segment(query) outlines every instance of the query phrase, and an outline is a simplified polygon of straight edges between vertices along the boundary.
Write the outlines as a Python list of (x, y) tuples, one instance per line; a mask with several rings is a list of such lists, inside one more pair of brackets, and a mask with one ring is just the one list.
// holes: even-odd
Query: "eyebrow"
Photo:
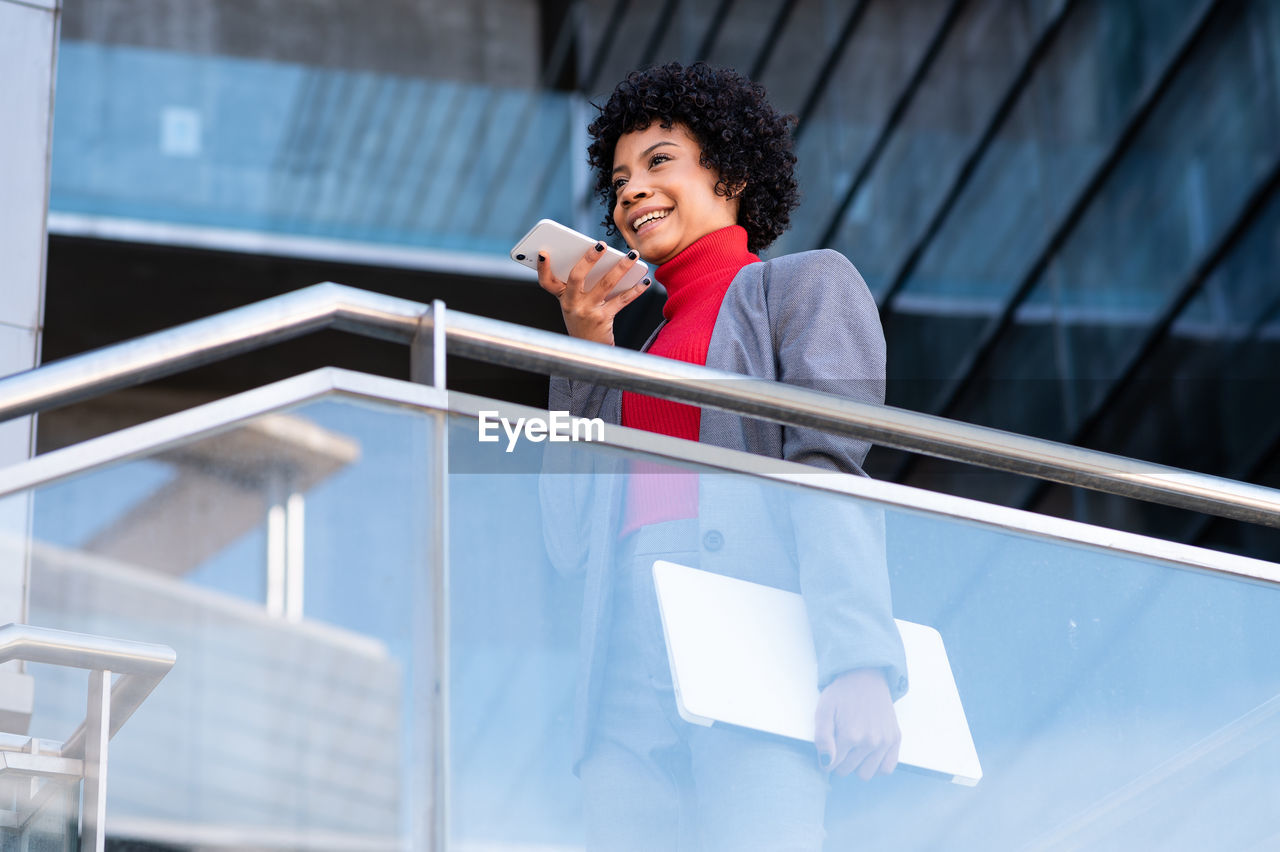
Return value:
[[(665, 146), (676, 146), (675, 142), (668, 140), (661, 140), (642, 151), (640, 157), (642, 158), (648, 155), (660, 147)], [(615, 166), (610, 174), (615, 174), (620, 171), (625, 169), (625, 166)]]

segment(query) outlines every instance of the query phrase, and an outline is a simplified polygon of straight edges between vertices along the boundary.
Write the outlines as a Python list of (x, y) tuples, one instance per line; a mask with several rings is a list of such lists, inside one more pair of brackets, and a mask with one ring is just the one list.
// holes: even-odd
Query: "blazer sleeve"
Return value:
[[(895, 701), (908, 690), (905, 654), (893, 617), (885, 547), (883, 511), (877, 506), (820, 492), (810, 492), (789, 501), (801, 590), (808, 611), (818, 657), (820, 687), (849, 669), (881, 667)], [(883, 404), (885, 392), (885, 343), (875, 302), (859, 273), (843, 255), (828, 250), (783, 257), (769, 264), (765, 283), (778, 380), (867, 403)], [(860, 475), (870, 443), (812, 429), (784, 426), (782, 454), (785, 459), (831, 470)]]
[[(778, 380), (871, 404), (883, 404), (885, 397), (886, 347), (877, 307), (861, 275), (843, 255), (829, 249), (782, 257), (766, 265), (764, 282)], [(783, 453), (785, 459), (842, 472), (864, 475), (862, 468), (870, 443), (802, 427), (785, 427)]]
[[(593, 455), (570, 443), (547, 442), (543, 446), (542, 470), (539, 479), (539, 493), (545, 550), (553, 566), (563, 575), (575, 575), (585, 571), (589, 555), (593, 516), (591, 510), (596, 490), (596, 474)], [(554, 375), (549, 383), (548, 411), (567, 411), (574, 417), (594, 418), (599, 415), (607, 387)]]
[(605, 395), (608, 390), (607, 386), (552, 375), (550, 380), (548, 402), (548, 411), (567, 411), (574, 417), (594, 418), (601, 416)]
[[(601, 530), (611, 522), (605, 509), (617, 499), (620, 472), (616, 461), (602, 459), (600, 454), (573, 442), (559, 443), (548, 442), (543, 445), (543, 463), (538, 485), (543, 522), (544, 543), (549, 559), (561, 574), (572, 575), (587, 571), (594, 541), (598, 547), (605, 534)], [(616, 424), (620, 419), (620, 392), (604, 385), (554, 376), (550, 380), (548, 411), (568, 411), (574, 418), (602, 418), (606, 423)]]

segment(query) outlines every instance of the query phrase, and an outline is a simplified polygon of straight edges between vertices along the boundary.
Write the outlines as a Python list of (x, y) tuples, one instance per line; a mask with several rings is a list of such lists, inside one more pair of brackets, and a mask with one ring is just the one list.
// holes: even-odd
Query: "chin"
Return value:
[(637, 249), (643, 258), (650, 264), (659, 265), (667, 260), (671, 259), (677, 253), (677, 249), (675, 245), (670, 243), (651, 243), (646, 250)]

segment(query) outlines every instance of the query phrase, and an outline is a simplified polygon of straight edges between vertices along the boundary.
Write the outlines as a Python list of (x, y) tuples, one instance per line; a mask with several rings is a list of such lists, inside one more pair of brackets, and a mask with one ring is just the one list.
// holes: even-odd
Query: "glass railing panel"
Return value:
[(67, 773), (64, 763), (49, 748), (50, 744), (32, 743), (24, 738), (0, 734), (0, 850), (16, 852), (71, 852), (80, 848), (78, 827), (81, 786), (79, 774)]
[[(1191, 565), (1274, 570), (1273, 566), (1122, 535), (865, 480), (845, 482), (850, 494), (589, 442), (480, 441), (479, 420), (455, 414), (450, 424), (451, 698), (451, 839), (457, 848), (581, 848), (595, 826), (622, 825), (626, 802), (653, 798), (666, 803), (621, 836), (594, 835), (604, 848), (672, 848), (673, 825), (701, 826), (726, 848), (753, 848), (740, 833), (759, 839), (780, 831), (792, 840), (824, 830), (826, 849), (1249, 848), (1280, 831), (1271, 799), (1280, 781), (1280, 664), (1269, 641), (1280, 613), (1280, 588)], [(982, 766), (981, 782), (969, 788), (904, 768), (870, 782), (836, 777), (827, 789), (814, 745), (719, 728), (720, 740), (679, 718), (645, 556), (631, 563), (617, 557), (632, 542), (658, 542), (706, 568), (792, 589), (807, 581), (815, 635), (854, 636), (866, 614), (881, 612), (870, 589), (887, 578), (895, 617), (936, 628), (943, 638)], [(779, 805), (808, 784), (826, 816), (778, 826), (805, 807)], [(827, 607), (847, 594), (859, 603), (838, 616)], [(625, 760), (617, 744), (653, 758)], [(644, 775), (679, 780), (646, 787)], [(734, 456), (726, 463), (745, 469), (748, 457)]]
[[(1273, 572), (1277, 567), (858, 479), (816, 485), (763, 475), (762, 459), (617, 431), (610, 441), (544, 442), (523, 433), (512, 440), (491, 417), (485, 436), (474, 414), (449, 415), (447, 482), (432, 463), (436, 421), (430, 410), (331, 395), (6, 498), (31, 498), (36, 520), (29, 543), (31, 623), (173, 645), (180, 662), (111, 744), (108, 832), (112, 837), (173, 847), (426, 848), (429, 822), (432, 531), (447, 490), (449, 597), (448, 848), (583, 848), (599, 826), (618, 825), (617, 803), (645, 795), (600, 743), (621, 742), (661, 758), (641, 763), (684, 780), (671, 796), (689, 831), (710, 807), (721, 816), (703, 829), (728, 848), (747, 849), (743, 826), (768, 849), (779, 838), (822, 837), (825, 849), (1146, 848), (1203, 848), (1206, 832), (1240, 848), (1280, 832), (1268, 801), (1280, 780), (1280, 666), (1267, 641), (1280, 610), (1280, 588), (1223, 572)], [(681, 721), (651, 593), (650, 557), (659, 545), (677, 560), (786, 589), (803, 585), (827, 670), (849, 663), (888, 615), (936, 628), (942, 636), (984, 772), (973, 788), (902, 768), (886, 778), (825, 780), (813, 745)], [(39, 669), (32, 735), (63, 739), (84, 714), (85, 675)], [(602, 841), (669, 849), (666, 818)], [(105, 530), (132, 525), (150, 546), (97, 551)], [(270, 506), (286, 506), (284, 579), (277, 575), (279, 537)], [(491, 405), (458, 396), (459, 412)], [(725, 794), (725, 778), (739, 780), (739, 797)]]
[[(50, 209), (55, 214), (131, 219), (149, 223), (252, 231), (417, 248), (443, 249), (503, 255), (529, 226), (526, 206), (536, 204), (533, 214), (572, 222), (571, 146), (551, 143), (564, 136), (571, 120), (570, 97), (562, 93), (243, 58), (64, 40), (59, 46), (59, 72)], [(566, 173), (530, 198), (536, 175)], [(515, 183), (520, 187), (519, 204), (505, 203)]]
[[(429, 411), (331, 396), (202, 433), (5, 499), (31, 499), (32, 537), (9, 547), (23, 549), (30, 564), (29, 623), (170, 645), (178, 664), (114, 739), (110, 747), (107, 826), (110, 838), (171, 848), (423, 849), (425, 802), (430, 800), (428, 751), (431, 651), (428, 590), (434, 512), (441, 506), (433, 491), (433, 416)], [(64, 740), (85, 715), (85, 673), (35, 666), (34, 736)]]

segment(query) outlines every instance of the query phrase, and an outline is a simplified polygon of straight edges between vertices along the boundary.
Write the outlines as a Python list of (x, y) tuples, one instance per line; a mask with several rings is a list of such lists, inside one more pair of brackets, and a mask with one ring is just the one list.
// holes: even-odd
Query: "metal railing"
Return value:
[(880, 445), (1262, 525), (1280, 527), (1280, 491), (897, 408), (853, 402), (842, 397), (582, 341), (546, 331), (462, 313), (446, 312), (439, 302), (433, 306), (330, 283), (323, 283), (0, 379), (0, 421), (75, 402), (105, 392), (137, 384), (328, 327), (411, 345), (415, 371), (442, 385), (444, 352), (502, 365), (607, 384), (683, 402), (864, 439)]
[[(37, 748), (29, 757), (30, 771), (44, 775), (41, 763), (55, 763), (61, 772), (78, 766), (84, 781), (82, 816), (81, 849), (103, 851), (105, 843), (105, 810), (108, 757), (108, 743), (171, 669), (177, 659), (172, 647), (12, 623), (0, 627), (0, 664), (14, 660), (90, 670), (85, 721), (72, 733), (56, 754), (45, 761)], [(111, 680), (113, 673), (120, 675), (113, 687)]]

